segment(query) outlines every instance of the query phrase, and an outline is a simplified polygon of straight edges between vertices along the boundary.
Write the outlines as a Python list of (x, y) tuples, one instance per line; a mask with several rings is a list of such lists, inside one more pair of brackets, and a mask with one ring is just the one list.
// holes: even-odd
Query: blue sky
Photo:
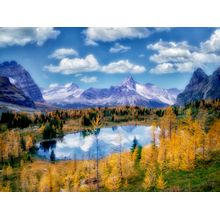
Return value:
[(120, 84), (127, 76), (132, 75), (135, 80), (142, 83), (152, 83), (161, 87), (168, 88), (178, 88), (183, 89), (189, 80), (193, 71), (198, 67), (203, 67), (209, 75), (220, 65), (220, 29), (216, 28), (0, 28), (0, 62), (6, 61), (15, 60), (22, 65), (29, 71), (36, 82), (42, 88), (46, 88), (52, 85), (63, 85), (67, 83), (73, 82), (77, 84), (82, 88), (98, 87), (100, 88)]

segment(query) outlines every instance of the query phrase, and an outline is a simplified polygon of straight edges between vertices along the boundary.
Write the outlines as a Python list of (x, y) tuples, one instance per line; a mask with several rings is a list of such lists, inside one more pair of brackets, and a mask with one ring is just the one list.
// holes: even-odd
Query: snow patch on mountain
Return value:
[(45, 100), (52, 103), (66, 102), (70, 102), (77, 97), (78, 99), (84, 90), (80, 89), (76, 84), (72, 83), (68, 83), (63, 86), (55, 85), (55, 84), (51, 87), (50, 88), (43, 91), (43, 96)]
[(109, 88), (97, 89), (99, 88), (90, 88), (86, 90), (80, 89), (77, 85), (73, 83), (69, 83), (65, 85), (61, 86), (55, 84), (51, 87), (43, 91), (43, 96), (46, 101), (52, 104), (55, 104), (64, 107), (75, 107), (79, 108), (84, 107), (102, 107), (113, 106), (126, 105), (135, 106), (158, 107), (162, 107), (174, 104), (177, 96), (180, 91), (176, 89), (164, 89), (156, 86), (152, 84), (140, 84), (135, 81), (130, 75), (126, 80), (123, 81), (121, 85), (117, 86), (112, 86)]

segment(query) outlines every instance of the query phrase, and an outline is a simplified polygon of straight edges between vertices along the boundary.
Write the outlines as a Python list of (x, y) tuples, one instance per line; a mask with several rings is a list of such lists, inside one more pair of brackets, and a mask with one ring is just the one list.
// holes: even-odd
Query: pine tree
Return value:
[(53, 163), (56, 159), (55, 155), (54, 150), (52, 150), (50, 155), (50, 159)]
[(138, 146), (138, 142), (136, 138), (137, 137), (135, 137), (134, 136), (133, 143), (130, 150), (130, 151), (132, 155)]

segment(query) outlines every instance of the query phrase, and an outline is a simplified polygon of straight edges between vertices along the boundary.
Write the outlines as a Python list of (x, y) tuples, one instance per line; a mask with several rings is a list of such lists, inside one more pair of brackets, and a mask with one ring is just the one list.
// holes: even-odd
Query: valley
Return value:
[(149, 83), (140, 83), (134, 80), (132, 76), (125, 78), (120, 85), (103, 88), (95, 88), (82, 89), (76, 84), (71, 82), (66, 84), (53, 85), (46, 89), (40, 89), (26, 70), (15, 61), (0, 63), (0, 187), (0, 191), (44, 191), (48, 192), (67, 191), (152, 191), (219, 191), (220, 181), (219, 177), (220, 167), (219, 161), (220, 155), (220, 116), (219, 87), (220, 83), (219, 68), (211, 75), (206, 75), (203, 70), (199, 68), (193, 73), (190, 81), (183, 91), (175, 88), (164, 89)]

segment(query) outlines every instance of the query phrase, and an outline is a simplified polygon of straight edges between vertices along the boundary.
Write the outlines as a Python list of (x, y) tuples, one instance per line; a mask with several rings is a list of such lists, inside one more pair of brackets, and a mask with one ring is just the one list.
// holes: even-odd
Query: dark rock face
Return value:
[(44, 101), (42, 95), (42, 94), (39, 88), (34, 81), (31, 76), (22, 66), (18, 64), (14, 61), (10, 61), (12, 62), (4, 62), (1, 64), (0, 65), (0, 76), (7, 77), (10, 79), (12, 79), (14, 81), (14, 85), (22, 90), (26, 96), (30, 97), (33, 101), (43, 102)]
[(207, 83), (205, 94), (204, 94), (206, 99), (216, 99), (220, 98), (220, 66), (213, 74), (210, 78), (208, 84)]
[(206, 75), (204, 71), (200, 68), (194, 72), (192, 77), (189, 83), (186, 87), (184, 91), (177, 96), (177, 99), (176, 104), (179, 105), (184, 105), (193, 101), (205, 99), (215, 99), (220, 98), (220, 68), (219, 68), (210, 76)]
[(28, 97), (27, 97), (21, 89), (10, 83), (9, 79), (6, 77), (1, 77), (0, 75), (0, 101), (18, 105), (33, 108), (35, 108), (35, 105), (33, 101)]

